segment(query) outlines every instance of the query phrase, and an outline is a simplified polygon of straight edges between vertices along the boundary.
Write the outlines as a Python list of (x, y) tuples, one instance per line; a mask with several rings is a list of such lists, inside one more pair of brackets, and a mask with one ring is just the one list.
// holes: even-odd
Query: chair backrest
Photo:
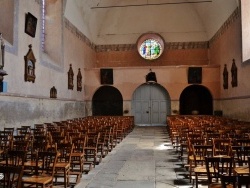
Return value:
[(214, 155), (229, 155), (227, 156), (231, 155), (232, 151), (231, 150), (231, 146), (232, 142), (230, 138), (225, 138), (227, 139), (221, 138), (215, 138), (211, 141), (213, 141), (214, 153)]
[(227, 156), (229, 157), (205, 157), (206, 171), (207, 171), (208, 183), (211, 185), (214, 179), (218, 182), (221, 176), (226, 174), (231, 175), (233, 170), (233, 164), (234, 158), (230, 156), (231, 157)]
[(12, 141), (11, 149), (14, 150), (28, 150), (28, 149), (30, 142), (26, 140), (27, 141), (20, 140), (22, 141), (17, 140), (19, 141)]
[(13, 127), (9, 128), (11, 127), (6, 127), (5, 126), (4, 131), (10, 131), (14, 132), (15, 130), (15, 128)]
[(21, 184), (23, 173), (23, 166), (1, 166), (0, 171), (0, 187), (3, 188), (21, 188)]
[(57, 152), (55, 152), (41, 151), (37, 153), (36, 168), (36, 174), (45, 174), (49, 175), (53, 177), (54, 176), (55, 166), (56, 161), (57, 163), (57, 159), (58, 155)]
[(87, 136), (87, 146), (90, 147), (96, 147), (97, 148), (100, 136), (100, 132), (96, 133), (88, 133)]
[(86, 145), (86, 137), (87, 139), (86, 135), (83, 135), (78, 138), (72, 138), (72, 142), (74, 145), (73, 152), (82, 152), (80, 153), (84, 152), (84, 149)]
[(3, 130), (5, 131), (0, 131), (0, 135), (3, 136), (8, 135), (9, 136), (13, 136), (13, 131)]
[(248, 138), (244, 138), (246, 139), (235, 139), (234, 141), (235, 145), (244, 146), (250, 146), (250, 139)]
[(61, 154), (58, 157), (58, 162), (69, 162), (70, 164), (71, 160), (72, 153), (74, 146), (74, 144), (70, 143), (59, 143), (57, 146), (57, 151)]
[(12, 141), (11, 140), (11, 136), (7, 135), (0, 135), (0, 150), (4, 151), (4, 152), (8, 150), (9, 149), (10, 149)]
[(205, 161), (205, 157), (212, 157), (213, 155), (213, 151), (212, 153), (213, 146), (211, 145), (192, 145), (192, 154), (194, 158), (195, 166), (197, 166), (197, 159), (199, 159), (201, 161), (202, 158), (204, 162)]
[(49, 142), (36, 140), (32, 142), (31, 152), (33, 153), (37, 151), (37, 152), (40, 151), (47, 151), (48, 145), (48, 143)]
[(241, 166), (245, 163), (246, 165), (248, 162), (248, 156), (250, 156), (250, 146), (232, 146), (232, 151), (234, 151), (235, 164), (236, 163), (238, 163), (239, 166)]
[(8, 166), (23, 166), (26, 159), (27, 153), (27, 151), (10, 150), (9, 150), (8, 150), (5, 156), (5, 162), (6, 160), (5, 165)]

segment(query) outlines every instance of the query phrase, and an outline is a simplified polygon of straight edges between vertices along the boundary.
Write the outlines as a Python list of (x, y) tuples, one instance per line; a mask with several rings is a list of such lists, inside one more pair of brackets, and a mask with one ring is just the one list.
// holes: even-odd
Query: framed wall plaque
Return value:
[(26, 33), (32, 37), (34, 38), (36, 33), (37, 20), (38, 19), (29, 12), (26, 14), (25, 25), (25, 33)]
[(202, 67), (189, 67), (188, 70), (188, 83), (191, 84), (201, 84), (202, 82)]
[(101, 84), (103, 85), (107, 84), (108, 85), (112, 85), (113, 83), (113, 69), (100, 69)]

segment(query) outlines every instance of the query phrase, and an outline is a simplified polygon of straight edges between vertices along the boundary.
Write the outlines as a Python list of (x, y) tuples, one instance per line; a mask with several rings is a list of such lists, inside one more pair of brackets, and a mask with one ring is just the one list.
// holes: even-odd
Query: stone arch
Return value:
[(101, 116), (101, 115), (105, 116), (109, 115), (113, 116), (117, 115), (118, 116), (122, 116), (123, 114), (123, 98), (119, 90), (116, 88), (112, 86), (101, 86), (94, 94), (92, 100), (92, 115), (97, 116)]
[(180, 114), (183, 115), (199, 114), (200, 115), (213, 115), (213, 98), (209, 90), (205, 87), (201, 85), (190, 85), (184, 89), (180, 96)]

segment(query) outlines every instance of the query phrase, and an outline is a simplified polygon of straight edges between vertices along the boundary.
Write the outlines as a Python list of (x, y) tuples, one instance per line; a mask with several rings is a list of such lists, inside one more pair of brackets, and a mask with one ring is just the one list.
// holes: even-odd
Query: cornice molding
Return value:
[(224, 23), (211, 39), (209, 41), (209, 45), (210, 45), (222, 36), (225, 31), (232, 25), (232, 23), (238, 19), (240, 15), (240, 10), (238, 6), (233, 13), (231, 15)]
[(64, 24), (66, 29), (67, 29), (80, 40), (84, 42), (88, 46), (92, 49), (95, 49), (96, 47), (96, 45), (92, 42), (79, 30), (66, 18), (64, 16)]

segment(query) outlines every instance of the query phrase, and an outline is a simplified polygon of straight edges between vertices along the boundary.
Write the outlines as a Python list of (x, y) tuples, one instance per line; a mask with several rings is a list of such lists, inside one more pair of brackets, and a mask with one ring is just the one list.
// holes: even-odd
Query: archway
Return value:
[(170, 97), (168, 92), (165, 88), (158, 84), (143, 84), (140, 86), (134, 91), (132, 99), (132, 113), (134, 116), (136, 125), (162, 125), (166, 124), (166, 117), (171, 114), (170, 106)]
[(123, 114), (123, 99), (121, 94), (119, 90), (114, 87), (110, 86), (103, 86), (99, 88), (95, 93), (92, 100), (92, 115), (95, 116), (103, 116), (107, 115), (114, 116), (122, 116)]
[(199, 85), (191, 85), (184, 89), (180, 97), (180, 114), (183, 115), (199, 114), (200, 115), (212, 115), (213, 113), (213, 100), (212, 96), (210, 92), (206, 87)]

